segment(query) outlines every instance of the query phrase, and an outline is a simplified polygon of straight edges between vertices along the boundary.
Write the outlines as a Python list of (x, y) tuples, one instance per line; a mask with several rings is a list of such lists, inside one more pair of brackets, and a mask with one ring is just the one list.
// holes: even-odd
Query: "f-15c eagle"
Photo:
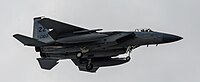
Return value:
[[(35, 51), (40, 53), (41, 58), (37, 58), (38, 62), (42, 69), (51, 70), (57, 63), (58, 65), (58, 60), (67, 59), (71, 59), (74, 63), (78, 67), (80, 71), (95, 72), (96, 72), (99, 67), (111, 66), (123, 64), (129, 62), (130, 58), (130, 54), (132, 50), (140, 46), (145, 45), (151, 45), (155, 44), (155, 45), (172, 42), (177, 41), (182, 39), (183, 38), (175, 35), (158, 32), (153, 31), (150, 29), (144, 29), (132, 31), (118, 31), (102, 32), (98, 32), (102, 30), (103, 29), (95, 29), (91, 30), (72, 25), (57, 21), (49, 18), (41, 17), (36, 17), (35, 19), (34, 17), (33, 37), (28, 37), (20, 34), (16, 34), (12, 36), (14, 37), (22, 43), (27, 46), (31, 46), (35, 47)], [(125, 53), (129, 54), (125, 57), (117, 57), (120, 55), (127, 54)]]

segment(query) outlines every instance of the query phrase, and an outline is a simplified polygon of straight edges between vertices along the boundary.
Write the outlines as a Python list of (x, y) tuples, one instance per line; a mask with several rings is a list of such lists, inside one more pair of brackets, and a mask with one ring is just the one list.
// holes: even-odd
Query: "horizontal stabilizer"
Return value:
[(39, 62), (40, 66), (42, 69), (51, 70), (54, 66), (58, 64), (57, 60), (58, 62), (58, 59), (54, 59), (46, 58), (37, 58), (38, 62)]
[(28, 37), (23, 35), (17, 34), (13, 35), (13, 37), (14, 37), (18, 40), (25, 45), (30, 46), (42, 46), (46, 44), (44, 43), (39, 41), (33, 38)]

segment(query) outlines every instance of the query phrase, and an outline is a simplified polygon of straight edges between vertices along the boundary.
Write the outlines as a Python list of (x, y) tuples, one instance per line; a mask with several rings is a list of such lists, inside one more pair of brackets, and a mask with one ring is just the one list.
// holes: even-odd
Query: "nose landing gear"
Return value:
[(128, 61), (130, 61), (131, 57), (130, 58), (130, 54), (134, 48), (138, 47), (136, 46), (128, 46), (126, 51), (126, 55), (127, 53), (128, 55), (125, 59)]
[(127, 56), (126, 59), (126, 61), (130, 61), (131, 57), (129, 56)]

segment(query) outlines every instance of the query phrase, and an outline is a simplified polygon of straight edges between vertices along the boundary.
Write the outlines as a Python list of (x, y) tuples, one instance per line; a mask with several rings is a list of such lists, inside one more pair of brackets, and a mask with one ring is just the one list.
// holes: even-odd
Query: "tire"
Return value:
[(126, 61), (130, 61), (131, 57), (129, 55), (127, 58), (126, 56)]
[(93, 69), (93, 64), (87, 64), (86, 66), (86, 70), (88, 70), (89, 71)]

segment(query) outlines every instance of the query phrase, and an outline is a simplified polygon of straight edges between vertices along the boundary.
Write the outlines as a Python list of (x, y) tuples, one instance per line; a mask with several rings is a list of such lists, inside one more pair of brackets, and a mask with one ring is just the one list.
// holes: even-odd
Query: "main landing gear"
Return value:
[(91, 59), (88, 59), (88, 63), (86, 65), (86, 70), (90, 71), (91, 70), (93, 69), (93, 64), (91, 63)]
[[(83, 58), (83, 54), (88, 52), (90, 50), (86, 47), (81, 47), (80, 50), (81, 51), (76, 54), (76, 58), (80, 60)], [(93, 65), (91, 59), (92, 61), (92, 57), (89, 57), (87, 60), (86, 58), (87, 62), (85, 66), (85, 68), (88, 72), (89, 71), (93, 69)]]

